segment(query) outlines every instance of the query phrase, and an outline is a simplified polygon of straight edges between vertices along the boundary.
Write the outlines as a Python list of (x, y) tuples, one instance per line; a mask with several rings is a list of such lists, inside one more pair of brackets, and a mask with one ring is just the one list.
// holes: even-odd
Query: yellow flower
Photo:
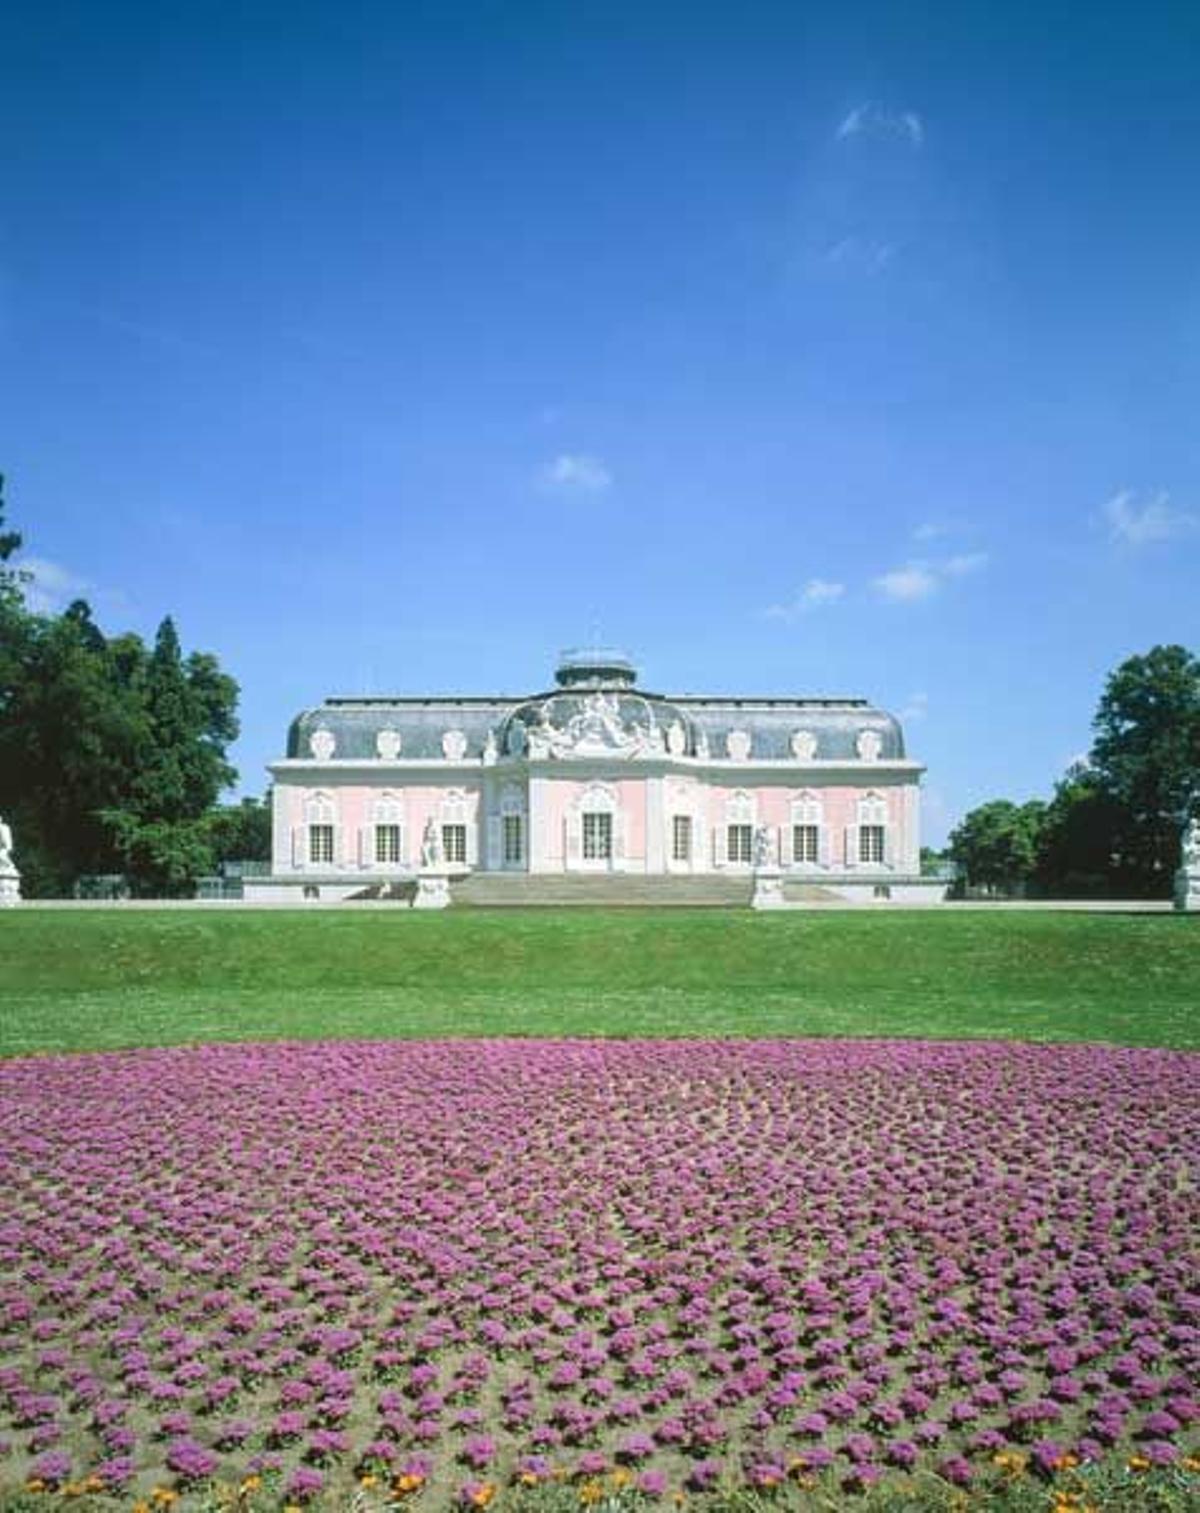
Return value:
[(613, 1487), (619, 1490), (631, 1484), (634, 1479), (632, 1472), (625, 1467), (617, 1467), (610, 1474), (610, 1481)]
[(150, 1513), (150, 1504), (144, 1500), (138, 1500), (133, 1506), (131, 1513)]
[(537, 1473), (526, 1469), (518, 1478), (520, 1484), (526, 1486), (536, 1486), (540, 1479)]
[(1127, 1461), (1127, 1466), (1130, 1471), (1137, 1472), (1143, 1472), (1150, 1468), (1151, 1462), (1144, 1456), (1135, 1454), (1129, 1457)]
[(32, 1493), (37, 1493), (45, 1490), (46, 1483), (41, 1478), (32, 1478), (26, 1482), (26, 1490)]
[(1200, 1472), (1200, 1456), (1188, 1456), (1183, 1458), (1181, 1464), (1183, 1469), (1190, 1472)]
[(179, 1494), (172, 1489), (163, 1487), (155, 1487), (151, 1493), (151, 1500), (160, 1506), (169, 1507), (178, 1500)]
[(378, 1483), (379, 1478), (375, 1475), (371, 1474), (367, 1474), (360, 1477), (359, 1484), (363, 1489), (369, 1490), (375, 1487)]
[(254, 1492), (261, 1486), (261, 1477), (255, 1474), (252, 1474), (243, 1479), (239, 1486), (239, 1492), (244, 1495)]
[(398, 1477), (395, 1483), (395, 1491), (401, 1495), (408, 1495), (419, 1490), (423, 1484), (425, 1478), (417, 1473), (407, 1473)]
[(591, 1479), (580, 1485), (578, 1496), (581, 1503), (588, 1507), (601, 1501), (605, 1495), (603, 1485), (599, 1480)]
[(496, 1496), (496, 1486), (491, 1483), (483, 1483), (474, 1493), (471, 1498), (472, 1505), (481, 1508), (486, 1508)]

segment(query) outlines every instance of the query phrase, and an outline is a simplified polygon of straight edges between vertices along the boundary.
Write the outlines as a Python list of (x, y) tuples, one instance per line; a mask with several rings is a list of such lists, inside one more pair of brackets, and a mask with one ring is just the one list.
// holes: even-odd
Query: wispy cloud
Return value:
[(951, 577), (960, 577), (978, 570), (986, 566), (989, 559), (986, 552), (974, 552), (953, 556), (941, 563), (940, 570), (943, 575)]
[(62, 565), (42, 557), (22, 557), (14, 564), (30, 576), (24, 587), (25, 602), (31, 611), (37, 614), (53, 614), (61, 610), (70, 602), (85, 595), (93, 586), (90, 582)]
[(1114, 495), (1103, 507), (1103, 514), (1109, 526), (1110, 539), (1125, 545), (1139, 547), (1188, 535), (1200, 527), (1200, 516), (1171, 507), (1169, 493), (1161, 492), (1139, 505), (1133, 491), (1126, 490)]
[(775, 604), (768, 607), (764, 613), (769, 618), (786, 622), (793, 622), (802, 615), (821, 607), (831, 605), (842, 599), (845, 593), (844, 583), (811, 577), (790, 604)]
[(920, 115), (913, 110), (893, 111), (865, 101), (848, 112), (838, 125), (836, 137), (841, 140), (862, 136), (883, 136), (898, 137), (918, 149), (923, 145), (925, 137), (924, 123)]
[(925, 718), (928, 712), (929, 699), (926, 692), (916, 692), (911, 695), (899, 712), (900, 719), (907, 722), (918, 721)]
[(587, 454), (560, 454), (542, 468), (538, 476), (541, 487), (554, 492), (595, 494), (607, 490), (613, 482), (612, 475), (606, 464), (600, 458)]
[(916, 602), (930, 597), (938, 589), (939, 579), (928, 567), (918, 563), (911, 563), (877, 576), (873, 581), (873, 585), (884, 598), (897, 602)]
[(875, 275), (883, 273), (895, 256), (896, 250), (895, 244), (856, 235), (851, 235), (842, 238), (828, 247), (823, 255), (824, 262), (832, 268)]
[(977, 552), (955, 556), (935, 562), (921, 560), (911, 561), (882, 574), (872, 580), (872, 585), (883, 598), (898, 603), (918, 602), (933, 597), (948, 579), (960, 578), (983, 568), (989, 560), (986, 552)]

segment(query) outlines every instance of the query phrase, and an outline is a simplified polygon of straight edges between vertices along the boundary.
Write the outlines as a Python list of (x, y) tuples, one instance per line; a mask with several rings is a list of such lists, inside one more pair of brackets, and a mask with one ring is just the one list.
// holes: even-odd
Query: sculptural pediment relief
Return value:
[(383, 760), (389, 761), (394, 760), (399, 756), (402, 746), (402, 739), (400, 733), (393, 729), (383, 729), (377, 733), (375, 744), (378, 757)]
[(583, 758), (597, 756), (635, 758), (661, 755), (666, 747), (664, 735), (648, 709), (644, 719), (631, 718), (623, 709), (618, 695), (598, 690), (584, 696), (561, 723), (555, 721), (552, 699), (539, 705), (537, 722), (527, 728), (529, 755), (534, 758)]

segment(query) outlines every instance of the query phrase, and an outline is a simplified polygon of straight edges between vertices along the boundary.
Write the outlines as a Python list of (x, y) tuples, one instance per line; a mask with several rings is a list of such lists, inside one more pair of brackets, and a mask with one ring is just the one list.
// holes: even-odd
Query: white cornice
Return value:
[(322, 775), (344, 777), (360, 774), (367, 778), (430, 773), (440, 777), (535, 772), (538, 776), (586, 774), (602, 771), (614, 777), (674, 773), (791, 778), (844, 776), (866, 784), (891, 778), (916, 778), (925, 771), (925, 764), (911, 760), (885, 759), (870, 761), (817, 759), (806, 761), (673, 757), (665, 755), (624, 760), (620, 757), (549, 758), (505, 757), (486, 765), (478, 757), (453, 760), (442, 758), (353, 759), (333, 758), (325, 760), (286, 758), (267, 764), (267, 771), (275, 777), (320, 779)]

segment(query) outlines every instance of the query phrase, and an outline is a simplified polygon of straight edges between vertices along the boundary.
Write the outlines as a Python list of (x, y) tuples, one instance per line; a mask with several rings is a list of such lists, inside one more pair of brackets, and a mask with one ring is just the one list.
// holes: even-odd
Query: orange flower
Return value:
[(486, 1508), (496, 1496), (496, 1486), (491, 1483), (484, 1483), (472, 1494), (471, 1501), (472, 1505), (479, 1508)]

